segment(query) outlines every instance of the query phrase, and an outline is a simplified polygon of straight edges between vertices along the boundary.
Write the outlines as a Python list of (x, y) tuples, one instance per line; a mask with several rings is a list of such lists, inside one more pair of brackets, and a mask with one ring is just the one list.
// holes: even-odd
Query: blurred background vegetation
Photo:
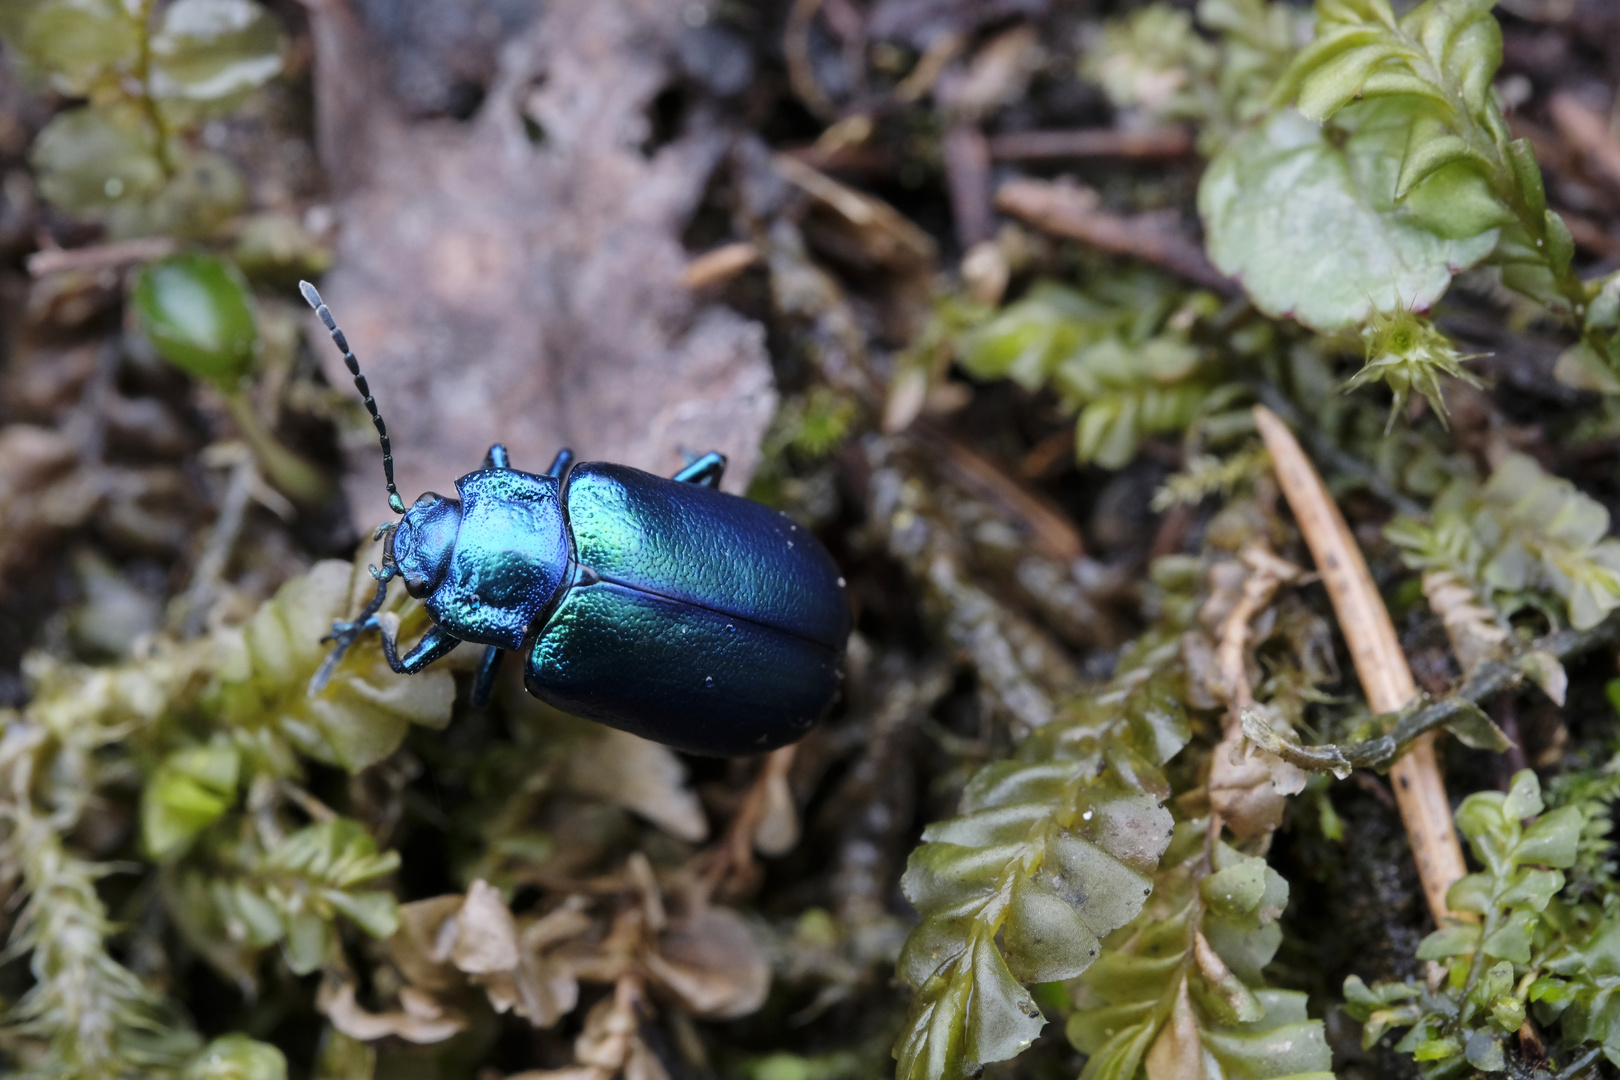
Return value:
[[(0, 1069), (35, 1078), (830, 1080), (986, 1076), (1117, 1078), (1600, 1076), (1620, 1071), (1620, 912), (1609, 812), (1620, 787), (1620, 539), (1620, 7), (1607, 0), (1151, 0), (6, 0), (0, 8), (0, 860)], [(698, 759), (554, 713), (507, 678), (488, 709), (469, 704), (471, 653), (398, 678), (366, 640), (310, 695), (325, 632), (369, 596), (383, 502), (372, 427), (294, 286), (317, 279), (376, 386), (409, 489), (446, 487), (498, 437), (531, 469), (556, 447), (669, 472), (685, 451), (726, 450), (729, 484), (813, 527), (844, 568), (856, 617), (841, 703), (803, 743), (760, 759)], [(1394, 716), (1371, 707), (1253, 419), (1263, 404), (1297, 432), (1365, 552), (1425, 705)], [(1434, 922), (1383, 770), (1419, 725), (1433, 723), (1468, 868)], [(398, 594), (389, 606), (412, 639), (427, 617)]]

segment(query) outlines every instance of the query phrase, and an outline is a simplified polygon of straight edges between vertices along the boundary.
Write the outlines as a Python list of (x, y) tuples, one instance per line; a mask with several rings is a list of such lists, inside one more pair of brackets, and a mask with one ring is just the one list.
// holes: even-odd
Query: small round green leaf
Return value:
[(252, 0), (177, 0), (165, 10), (160, 27), (151, 44), (153, 60), (151, 87), (155, 97), (215, 103), (245, 94), (280, 74), (285, 41), (277, 22), (264, 7)]
[(217, 820), (235, 801), (241, 757), (235, 748), (226, 743), (184, 749), (170, 755), (153, 774), (142, 792), (141, 817), (143, 843), (153, 857), (161, 860), (181, 852), (199, 832)]
[(1363, 322), (1371, 310), (1425, 310), (1445, 291), (1451, 276), (1489, 256), (1498, 237), (1494, 228), (1465, 239), (1446, 239), (1423, 227), (1393, 196), (1415, 107), (1409, 100), (1392, 98), (1348, 106), (1338, 114), (1332, 137), (1292, 109), (1279, 110), (1261, 124), (1237, 137), (1212, 161), (1201, 183), (1198, 203), (1207, 231), (1209, 256), (1222, 271), (1238, 279), (1261, 310), (1272, 317), (1291, 317), (1318, 331), (1332, 331)]
[(141, 117), (129, 109), (79, 107), (59, 114), (37, 136), (29, 157), (38, 177), (41, 194), (55, 207), (75, 216), (100, 217), (122, 203), (150, 198), (161, 189), (166, 181), (153, 136)]
[(133, 63), (139, 51), (138, 24), (119, 0), (45, 0), (30, 5), (24, 0), (8, 0), (4, 6), (16, 5), (23, 10), (9, 16), (0, 30), (8, 30), (8, 40), (32, 63), (49, 74), (58, 88), (70, 94), (85, 94), (96, 79), (112, 68)]
[(149, 265), (141, 272), (134, 289), (134, 309), (139, 326), (165, 360), (190, 374), (229, 386), (248, 373), (253, 366), (258, 342), (257, 325), (244, 280), (231, 263), (203, 253), (181, 253)]
[(286, 1080), (288, 1069), (286, 1058), (278, 1048), (241, 1034), (230, 1034), (214, 1040), (201, 1050), (185, 1069), (181, 1080)]

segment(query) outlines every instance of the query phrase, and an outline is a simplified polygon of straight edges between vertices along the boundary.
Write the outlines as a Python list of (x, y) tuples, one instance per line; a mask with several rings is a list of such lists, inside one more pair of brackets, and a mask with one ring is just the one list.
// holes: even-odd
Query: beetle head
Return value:
[(461, 501), (430, 492), (420, 496), (391, 533), (390, 542), (394, 561), (410, 595), (421, 600), (432, 594), (442, 582), (453, 555), (460, 524)]

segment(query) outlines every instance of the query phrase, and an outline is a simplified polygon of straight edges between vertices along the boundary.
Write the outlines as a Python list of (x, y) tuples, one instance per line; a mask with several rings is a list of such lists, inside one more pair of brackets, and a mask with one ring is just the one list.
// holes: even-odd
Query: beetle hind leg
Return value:
[(486, 648), (477, 670), (471, 701), (474, 708), (484, 708), (489, 702), (505, 651), (496, 646), (491, 645)]
[(679, 482), (696, 484), (717, 489), (723, 477), (727, 461), (725, 455), (712, 451), (695, 459), (674, 475), (673, 479)]

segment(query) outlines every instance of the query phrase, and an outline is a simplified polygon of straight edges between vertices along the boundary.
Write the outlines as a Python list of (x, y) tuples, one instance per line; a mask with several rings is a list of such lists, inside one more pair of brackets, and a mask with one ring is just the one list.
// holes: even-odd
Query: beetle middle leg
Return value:
[(474, 708), (483, 708), (488, 704), (505, 650), (493, 645), (487, 646), (478, 668), (474, 684), (471, 701)]
[(723, 454), (711, 451), (694, 460), (674, 475), (673, 479), (679, 482), (692, 483), (712, 488), (718, 488), (728, 461)]

